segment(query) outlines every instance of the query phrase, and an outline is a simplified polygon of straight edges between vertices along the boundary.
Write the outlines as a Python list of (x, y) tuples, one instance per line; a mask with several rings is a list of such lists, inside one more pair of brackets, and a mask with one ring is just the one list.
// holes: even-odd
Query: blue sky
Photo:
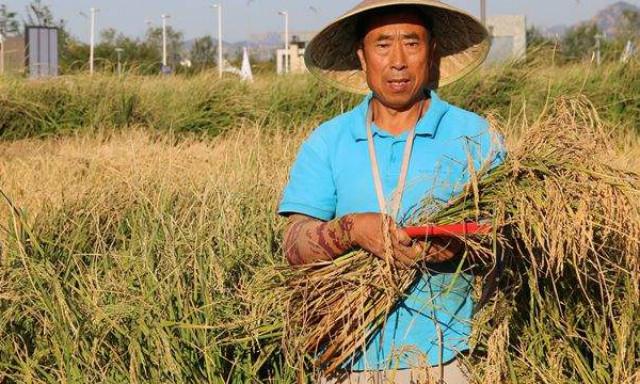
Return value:
[[(57, 18), (62, 18), (67, 21), (71, 33), (83, 40), (87, 40), (88, 28), (87, 20), (78, 14), (81, 10), (87, 13), (89, 8), (94, 6), (100, 9), (98, 16), (98, 30), (111, 27), (133, 36), (141, 36), (147, 28), (146, 20), (151, 20), (155, 25), (160, 25), (160, 14), (167, 13), (171, 15), (170, 24), (184, 32), (186, 39), (210, 34), (215, 36), (217, 29), (215, 9), (210, 8), (210, 4), (221, 1), (224, 7), (224, 40), (233, 42), (245, 39), (252, 33), (279, 31), (283, 29), (283, 18), (277, 14), (277, 10), (287, 10), (290, 15), (290, 30), (317, 30), (335, 17), (357, 4), (360, 0), (182, 0), (43, 0), (44, 3), (50, 5)], [(540, 26), (551, 26), (561, 24), (570, 24), (591, 18), (597, 11), (617, 0), (487, 0), (489, 14), (526, 14), (528, 23)], [(448, 0), (447, 2), (475, 14), (479, 14), (479, 0)], [(11, 10), (23, 12), (29, 0), (0, 0)], [(627, 0), (630, 3), (640, 7), (640, 0)]]

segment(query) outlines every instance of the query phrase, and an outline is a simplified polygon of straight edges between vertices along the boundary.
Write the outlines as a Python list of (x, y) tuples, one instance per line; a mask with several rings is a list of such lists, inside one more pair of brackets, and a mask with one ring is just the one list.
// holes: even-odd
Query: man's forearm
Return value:
[(353, 248), (353, 243), (350, 234), (353, 224), (352, 220), (347, 216), (327, 222), (325, 222), (302, 215), (293, 215), (290, 219), (285, 235), (284, 244), (284, 252), (287, 259), (291, 265), (299, 265), (310, 264), (323, 261), (329, 261), (343, 255)]

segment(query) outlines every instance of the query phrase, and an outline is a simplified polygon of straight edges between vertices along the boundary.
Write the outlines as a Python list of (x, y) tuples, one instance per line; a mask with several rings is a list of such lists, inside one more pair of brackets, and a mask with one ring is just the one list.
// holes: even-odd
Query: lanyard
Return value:
[(374, 183), (379, 206), (381, 213), (389, 213), (396, 221), (398, 215), (405, 186), (415, 135), (416, 126), (422, 115), (424, 107), (425, 101), (423, 100), (420, 105), (418, 119), (416, 123), (409, 132), (405, 146), (403, 158), (401, 167), (401, 171), (396, 189), (391, 201), (391, 212), (387, 211), (387, 206), (380, 176), (379, 167), (376, 155), (371, 126), (373, 122), (373, 108), (369, 104), (367, 115), (366, 127), (369, 152)]

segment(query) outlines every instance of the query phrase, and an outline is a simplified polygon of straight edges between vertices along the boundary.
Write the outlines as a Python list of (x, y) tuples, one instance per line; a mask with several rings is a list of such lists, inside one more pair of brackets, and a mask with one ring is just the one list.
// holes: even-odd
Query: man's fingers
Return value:
[(462, 247), (459, 242), (449, 242), (445, 243), (441, 241), (434, 241), (430, 246), (427, 252), (426, 260), (429, 262), (443, 262), (452, 259), (455, 255), (459, 253)]
[(419, 243), (408, 246), (405, 246), (398, 244), (398, 246), (394, 248), (394, 256), (403, 266), (408, 267), (412, 267), (420, 260), (423, 253), (423, 247)]
[(426, 246), (424, 242), (415, 242), (417, 243), (413, 244), (413, 251), (417, 256), (417, 258), (421, 259), (423, 258), (425, 254)]
[[(400, 228), (391, 217), (385, 215), (381, 215), (380, 220), (382, 232), (380, 237), (369, 237), (371, 246), (367, 248), (376, 256), (382, 260), (392, 262), (399, 267), (411, 268), (424, 257), (424, 244), (414, 242), (404, 229)], [(390, 256), (393, 260), (387, 260)], [(387, 235), (383, 234), (386, 230)]]
[(403, 253), (402, 251), (398, 250), (393, 250), (395, 251), (393, 256), (396, 261), (401, 265), (398, 266), (402, 267), (409, 268), (413, 266), (415, 264), (416, 260)]
[(395, 226), (393, 233), (394, 234), (397, 241), (401, 244), (405, 246), (411, 246), (413, 242), (411, 238), (404, 229), (396, 227)]

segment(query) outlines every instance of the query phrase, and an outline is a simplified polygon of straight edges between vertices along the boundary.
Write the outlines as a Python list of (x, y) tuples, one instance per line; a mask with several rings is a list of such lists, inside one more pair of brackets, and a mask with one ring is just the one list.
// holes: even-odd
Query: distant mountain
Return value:
[(550, 38), (561, 37), (570, 29), (575, 26), (587, 23), (595, 23), (601, 31), (605, 33), (608, 36), (615, 36), (617, 26), (625, 11), (629, 11), (640, 12), (640, 8), (624, 1), (619, 1), (601, 10), (590, 20), (581, 22), (573, 26), (559, 25), (551, 27), (541, 28), (541, 33), (546, 37)]
[[(187, 40), (184, 41), (182, 46), (183, 50), (188, 51), (190, 51), (198, 38), (195, 38)], [(223, 48), (223, 50), (234, 46), (235, 45), (234, 43), (230, 43), (223, 40), (222, 42)], [(216, 38), (213, 38), (213, 42), (216, 47), (217, 47), (218, 41)]]
[(283, 44), (282, 34), (278, 32), (265, 32), (267, 33), (254, 34), (250, 35), (248, 43), (252, 46), (262, 46), (266, 47), (269, 46), (274, 47), (278, 47)]
[(640, 12), (640, 7), (628, 3), (623, 1), (620, 1), (609, 6), (597, 13), (595, 17), (590, 21), (597, 25), (600, 31), (604, 33), (608, 36), (614, 36), (616, 33), (616, 28), (626, 11), (636, 12)]

